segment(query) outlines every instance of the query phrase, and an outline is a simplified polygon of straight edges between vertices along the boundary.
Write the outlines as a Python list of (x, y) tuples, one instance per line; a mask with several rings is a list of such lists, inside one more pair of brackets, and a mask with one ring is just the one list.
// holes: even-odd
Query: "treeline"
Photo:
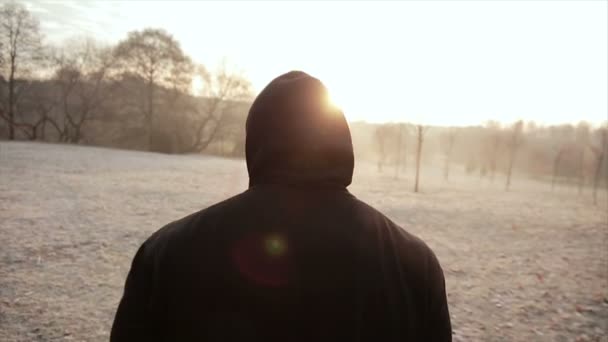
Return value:
[[(115, 46), (105, 46), (89, 38), (74, 38), (59, 46), (44, 43), (37, 19), (20, 4), (10, 2), (0, 6), (0, 139), (36, 140), (109, 146), (172, 153), (206, 152), (235, 156), (244, 155), (244, 129), (247, 110), (254, 96), (250, 82), (225, 64), (213, 70), (196, 63), (182, 50), (178, 41), (164, 30), (152, 28), (131, 32)], [(513, 170), (550, 182), (553, 188), (565, 183), (577, 186), (580, 192), (590, 184), (595, 189), (605, 183), (608, 172), (608, 126), (594, 127), (586, 123), (545, 127), (520, 121), (508, 126), (501, 126), (497, 121), (474, 127), (428, 127), (405, 123), (376, 125), (365, 123), (352, 123), (351, 128), (358, 158), (375, 161), (381, 172), (394, 172), (396, 178), (410, 167), (415, 175), (414, 192), (419, 190), (421, 163), (433, 163), (441, 168), (443, 179), (447, 182), (454, 167), (461, 167), (470, 175), (497, 181), (501, 178), (507, 191), (511, 185)]]
[[(462, 127), (430, 127), (401, 123), (392, 123), (377, 125), (369, 139), (373, 149), (367, 151), (369, 157), (375, 154), (378, 171), (387, 170), (397, 177), (409, 167), (415, 169), (415, 192), (418, 188), (418, 175), (422, 159), (426, 158), (428, 162), (434, 163), (441, 167), (444, 180), (448, 182), (452, 167), (463, 167), (467, 174), (497, 182), (502, 181), (507, 191), (511, 185), (514, 168), (530, 177), (550, 182), (552, 189), (563, 184), (576, 185), (580, 194), (587, 185), (593, 187), (593, 195), (596, 199), (597, 188), (608, 181), (608, 125), (595, 127), (583, 121), (575, 125), (540, 126), (532, 122), (519, 121), (511, 125), (502, 126), (497, 122), (491, 121), (482, 126)], [(364, 125), (357, 124), (360, 133)]]
[[(162, 29), (147, 29), (131, 32), (115, 46), (105, 46), (89, 38), (74, 38), (59, 46), (44, 44), (37, 19), (21, 4), (10, 2), (0, 6), (0, 138), (93, 144), (174, 153), (186, 153), (206, 150), (231, 155), (243, 155), (244, 118), (253, 95), (250, 82), (238, 73), (231, 70), (225, 62), (214, 71), (196, 63), (183, 52), (178, 41)], [(193, 90), (194, 83), (198, 89)]]

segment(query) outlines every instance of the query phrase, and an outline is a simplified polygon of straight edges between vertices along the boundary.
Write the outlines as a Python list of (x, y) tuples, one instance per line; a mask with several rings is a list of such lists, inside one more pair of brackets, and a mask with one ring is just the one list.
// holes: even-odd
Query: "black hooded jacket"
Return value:
[(274, 79), (252, 103), (247, 122), (246, 153), (250, 182), (250, 188), (241, 194), (167, 225), (152, 235), (136, 253), (116, 315), (111, 334), (111, 341), (393, 341), (451, 341), (451, 330), (443, 274), (437, 259), (426, 244), (350, 194), (346, 188), (351, 182), (354, 160), (351, 139), (347, 123), (341, 111), (329, 104), (327, 91), (320, 81), (302, 72), (291, 72)]

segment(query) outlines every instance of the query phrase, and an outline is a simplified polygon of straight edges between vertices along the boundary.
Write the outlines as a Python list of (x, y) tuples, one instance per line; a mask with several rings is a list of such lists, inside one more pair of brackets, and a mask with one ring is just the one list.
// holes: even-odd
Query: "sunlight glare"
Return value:
[(203, 85), (203, 80), (200, 76), (196, 75), (198, 76), (194, 76), (191, 83), (191, 89), (192, 93), (196, 96), (200, 96), (202, 94), (204, 83)]
[(335, 91), (335, 89), (340, 89), (338, 88), (332, 88), (330, 89), (326, 84), (326, 86), (328, 90), (328, 97), (327, 99), (329, 106), (335, 108), (339, 110), (346, 116), (346, 112), (344, 106), (345, 100), (344, 96), (340, 95), (344, 93)]

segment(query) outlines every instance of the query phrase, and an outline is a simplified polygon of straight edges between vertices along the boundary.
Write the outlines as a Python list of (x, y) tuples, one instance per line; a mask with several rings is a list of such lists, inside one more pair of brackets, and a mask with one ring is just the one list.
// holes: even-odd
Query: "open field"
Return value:
[[(115, 309), (122, 293), (122, 287), (134, 253), (148, 235), (166, 223), (244, 190), (248, 184), (244, 161), (202, 156), (177, 156), (76, 146), (0, 142), (0, 341), (107, 341)], [(361, 162), (357, 167), (352, 192), (428, 243), (436, 252), (444, 268), (456, 341), (608, 341), (608, 221), (606, 192), (602, 192), (598, 206), (592, 205), (589, 189), (580, 197), (575, 190), (562, 188), (552, 193), (546, 184), (515, 178), (511, 192), (503, 192), (502, 178), (494, 183), (460, 174), (462, 168), (454, 169), (452, 182), (445, 184), (433, 170), (422, 174), (422, 194), (411, 193), (411, 176), (394, 179), (392, 171), (378, 174), (373, 166)]]

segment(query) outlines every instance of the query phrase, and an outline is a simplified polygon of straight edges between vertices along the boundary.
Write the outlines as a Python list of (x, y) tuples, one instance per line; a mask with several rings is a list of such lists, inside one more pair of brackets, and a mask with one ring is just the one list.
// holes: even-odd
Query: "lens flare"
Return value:
[(269, 287), (278, 287), (286, 285), (289, 281), (290, 267), (290, 260), (287, 237), (280, 233), (265, 233), (257, 232), (244, 236), (235, 242), (231, 249), (231, 255), (234, 265), (240, 274), (250, 281), (258, 285)]
[(287, 247), (286, 242), (284, 238), (275, 234), (273, 234), (266, 237), (264, 241), (265, 249), (267, 254), (273, 257), (279, 257), (285, 254)]

